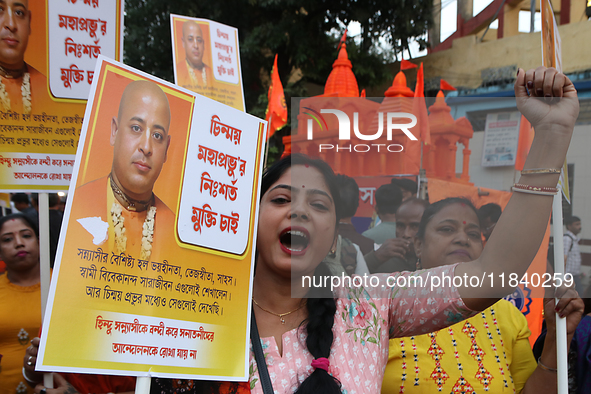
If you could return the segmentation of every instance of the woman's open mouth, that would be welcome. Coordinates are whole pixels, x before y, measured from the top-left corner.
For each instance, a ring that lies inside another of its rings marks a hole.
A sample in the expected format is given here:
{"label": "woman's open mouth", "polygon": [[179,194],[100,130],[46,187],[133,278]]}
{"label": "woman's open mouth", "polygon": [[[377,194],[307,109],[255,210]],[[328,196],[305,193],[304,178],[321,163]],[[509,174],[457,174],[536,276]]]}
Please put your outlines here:
{"label": "woman's open mouth", "polygon": [[289,227],[282,232],[279,237],[280,245],[282,250],[287,253],[291,255],[301,255],[305,254],[309,245],[309,241],[310,237],[309,232],[305,228],[299,227]]}

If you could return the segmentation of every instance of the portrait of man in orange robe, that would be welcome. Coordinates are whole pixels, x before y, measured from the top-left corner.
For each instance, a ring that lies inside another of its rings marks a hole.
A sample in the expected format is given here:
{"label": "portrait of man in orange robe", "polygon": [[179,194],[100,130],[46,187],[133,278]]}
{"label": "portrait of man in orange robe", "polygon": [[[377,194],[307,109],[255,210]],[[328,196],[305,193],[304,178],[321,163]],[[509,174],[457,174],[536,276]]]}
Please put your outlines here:
{"label": "portrait of man in orange robe", "polygon": [[28,7],[28,0],[2,0],[0,10],[0,111],[11,111],[23,114],[30,114],[33,110],[40,113],[39,106],[47,100],[49,96],[47,92],[47,78],[40,72],[24,61],[25,54],[31,32],[31,12]]}
{"label": "portrait of man in orange robe", "polygon": [[199,90],[204,89],[213,85],[213,72],[210,66],[202,62],[206,47],[203,37],[202,27],[194,21],[187,21],[183,23],[181,40],[182,46],[185,52],[185,59],[177,64],[177,69],[178,85],[193,91],[199,92]]}
{"label": "portrait of man in orange robe", "polygon": [[161,249],[173,239],[174,213],[153,192],[154,185],[167,159],[167,154],[171,139],[169,132],[171,117],[170,106],[166,95],[155,82],[139,80],[129,83],[123,92],[119,106],[117,116],[112,117],[109,138],[113,151],[113,160],[110,174],[85,184],[76,189],[75,198],[79,203],[73,205],[71,215],[85,230],[79,229],[87,235],[84,246],[90,242],[108,252],[112,252],[118,255],[122,253],[143,260],[157,260]]}

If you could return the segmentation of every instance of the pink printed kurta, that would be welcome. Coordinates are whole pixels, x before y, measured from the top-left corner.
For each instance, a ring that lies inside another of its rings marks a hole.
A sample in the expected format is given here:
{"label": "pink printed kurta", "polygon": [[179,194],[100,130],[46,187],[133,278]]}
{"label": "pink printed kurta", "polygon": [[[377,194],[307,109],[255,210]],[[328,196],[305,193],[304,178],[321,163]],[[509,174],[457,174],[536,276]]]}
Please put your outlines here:
{"label": "pink printed kurta", "polygon": [[[375,288],[339,288],[335,293],[339,297],[336,301],[337,310],[333,327],[334,340],[331,350],[329,372],[342,383],[342,392],[347,394],[380,393],[385,367],[388,360],[389,338],[423,334],[441,329],[475,314],[464,305],[456,288],[436,288],[431,292],[429,286],[422,288],[413,286],[404,288],[397,287],[379,286]],[[311,365],[313,358],[306,348],[306,334],[304,329],[294,329],[283,334],[283,357],[279,353],[274,337],[260,339],[275,393],[281,394],[295,392],[301,382],[313,372]],[[425,283],[429,283],[429,276],[453,276],[455,265],[417,272],[396,273],[392,276],[421,276]],[[252,393],[263,394],[254,354],[250,351],[250,385]],[[384,283],[389,274],[376,275]]]}

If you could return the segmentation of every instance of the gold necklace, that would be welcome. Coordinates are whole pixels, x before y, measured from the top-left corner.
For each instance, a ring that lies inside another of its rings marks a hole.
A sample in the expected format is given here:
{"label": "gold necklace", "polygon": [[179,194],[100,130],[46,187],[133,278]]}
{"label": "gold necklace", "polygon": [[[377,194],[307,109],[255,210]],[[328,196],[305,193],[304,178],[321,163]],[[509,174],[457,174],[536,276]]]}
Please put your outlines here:
{"label": "gold necklace", "polygon": [[126,209],[130,211],[139,212],[143,211],[147,209],[152,205],[153,197],[153,192],[151,197],[147,200],[143,201],[139,200],[135,200],[125,195],[125,194],[113,180],[112,174],[109,175],[111,188],[115,195],[120,197],[127,206]]}
{"label": "gold necklace", "polygon": [[275,316],[279,317],[282,324],[285,325],[285,320],[283,317],[295,312],[302,308],[305,304],[305,303],[301,305],[297,308],[289,312],[284,313],[280,314],[270,311],[264,308],[253,298],[252,299],[254,303],[254,304],[264,311]]}

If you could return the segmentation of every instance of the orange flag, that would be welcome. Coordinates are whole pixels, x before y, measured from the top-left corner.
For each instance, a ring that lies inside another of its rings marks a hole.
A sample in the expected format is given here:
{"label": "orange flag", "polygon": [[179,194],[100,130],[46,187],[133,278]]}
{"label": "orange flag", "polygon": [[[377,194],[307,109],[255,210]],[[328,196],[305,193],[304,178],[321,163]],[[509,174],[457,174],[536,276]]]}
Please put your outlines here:
{"label": "orange flag", "polygon": [[426,146],[431,144],[430,129],[429,125],[427,108],[424,96],[424,83],[423,64],[422,62],[417,73],[417,77],[415,90],[413,104],[413,113],[417,116],[418,128],[420,131],[420,138]]}
{"label": "orange flag", "polygon": [[400,71],[404,70],[413,69],[418,67],[417,65],[407,60],[403,59],[401,61]]}
{"label": "orange flag", "polygon": [[525,161],[529,152],[534,136],[534,131],[529,121],[522,115],[521,117],[519,133],[517,155],[516,153],[515,169],[520,171],[523,170]]}
{"label": "orange flag", "polygon": [[268,93],[268,107],[266,113],[266,119],[269,123],[267,137],[267,139],[273,135],[275,131],[283,127],[287,123],[288,113],[283,88],[278,74],[277,59],[277,54],[275,57],[274,64],[271,75],[271,84]]}
{"label": "orange flag", "polygon": [[441,79],[440,82],[440,90],[450,90],[455,91],[458,90],[446,81],[443,79]]}

